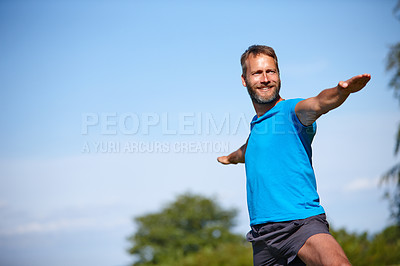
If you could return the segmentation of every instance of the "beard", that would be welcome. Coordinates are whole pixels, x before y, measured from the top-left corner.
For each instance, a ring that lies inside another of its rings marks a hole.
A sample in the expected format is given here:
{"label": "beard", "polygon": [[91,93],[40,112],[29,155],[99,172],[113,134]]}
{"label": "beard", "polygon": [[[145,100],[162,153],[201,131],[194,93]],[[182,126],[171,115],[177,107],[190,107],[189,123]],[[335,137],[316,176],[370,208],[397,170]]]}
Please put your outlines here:
{"label": "beard", "polygon": [[253,102],[254,102],[258,104],[269,104],[275,101],[279,98],[279,94],[281,86],[281,84],[280,79],[275,86],[271,87],[272,92],[270,95],[266,96],[261,95],[257,93],[257,88],[255,85],[249,84],[247,87],[248,92]]}

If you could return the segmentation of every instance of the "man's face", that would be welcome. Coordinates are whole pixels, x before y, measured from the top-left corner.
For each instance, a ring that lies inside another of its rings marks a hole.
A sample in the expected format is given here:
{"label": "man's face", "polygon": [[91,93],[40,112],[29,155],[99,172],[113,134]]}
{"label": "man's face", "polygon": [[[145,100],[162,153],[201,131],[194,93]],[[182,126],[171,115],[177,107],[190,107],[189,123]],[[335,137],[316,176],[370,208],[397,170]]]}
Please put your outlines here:
{"label": "man's face", "polygon": [[260,54],[256,56],[250,55],[246,61],[247,69],[245,78],[242,74],[242,82],[243,86],[247,87],[249,95],[253,101],[259,104],[267,104],[272,102],[279,98],[279,93],[281,85],[280,77],[273,58],[264,54]]}

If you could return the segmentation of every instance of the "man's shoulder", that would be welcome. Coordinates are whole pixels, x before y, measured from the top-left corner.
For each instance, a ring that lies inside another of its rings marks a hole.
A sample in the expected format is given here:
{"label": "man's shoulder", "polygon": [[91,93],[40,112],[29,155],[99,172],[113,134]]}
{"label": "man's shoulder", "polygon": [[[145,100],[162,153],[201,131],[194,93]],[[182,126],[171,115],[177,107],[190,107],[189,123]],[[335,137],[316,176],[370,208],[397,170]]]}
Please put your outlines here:
{"label": "man's shoulder", "polygon": [[280,103],[282,108],[284,109],[294,111],[294,109],[297,104],[298,103],[303,100],[305,100],[302,98],[295,98],[291,99],[286,99]]}
{"label": "man's shoulder", "polygon": [[286,102],[288,104],[296,104],[301,101],[306,99],[302,98],[293,98],[291,99],[287,99],[282,102]]}

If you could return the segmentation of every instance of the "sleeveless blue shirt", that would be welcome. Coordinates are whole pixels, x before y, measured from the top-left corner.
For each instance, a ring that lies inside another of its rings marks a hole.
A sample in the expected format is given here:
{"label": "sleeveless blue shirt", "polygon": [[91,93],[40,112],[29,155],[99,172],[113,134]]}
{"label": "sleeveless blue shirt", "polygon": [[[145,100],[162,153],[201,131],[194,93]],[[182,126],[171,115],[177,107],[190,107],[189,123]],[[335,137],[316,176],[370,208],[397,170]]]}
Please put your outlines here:
{"label": "sleeveless blue shirt", "polygon": [[301,124],[295,113],[295,104],[304,99],[293,99],[279,102],[271,109],[260,117],[255,116],[251,123],[251,130],[248,141],[245,157],[247,200],[251,225],[300,219],[324,213],[324,209],[319,203],[314,172],[312,165],[312,155],[311,144],[316,132],[316,122],[307,127]]}

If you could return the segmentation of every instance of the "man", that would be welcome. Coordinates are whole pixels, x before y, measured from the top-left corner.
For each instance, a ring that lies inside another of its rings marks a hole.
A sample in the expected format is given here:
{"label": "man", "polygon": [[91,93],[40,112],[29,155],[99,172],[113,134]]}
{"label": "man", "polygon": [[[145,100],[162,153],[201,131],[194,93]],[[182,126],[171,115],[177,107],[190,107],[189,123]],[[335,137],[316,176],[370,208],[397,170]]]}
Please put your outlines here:
{"label": "man", "polygon": [[319,203],[311,157],[311,144],[316,131],[316,121],[320,116],[341,105],[349,95],[362,89],[372,77],[368,74],[358,75],[346,81],[340,81],[336,87],[324,90],[314,98],[283,100],[279,94],[281,85],[277,56],[273,49],[267,46],[253,45],[248,48],[241,57],[242,73],[242,84],[248,89],[256,114],[251,123],[251,132],[245,144],[236,151],[226,156],[218,157],[218,161],[223,164],[245,163],[247,182],[247,199],[251,229],[246,238],[252,243],[254,265],[351,265],[342,249],[330,234],[323,207]]}

